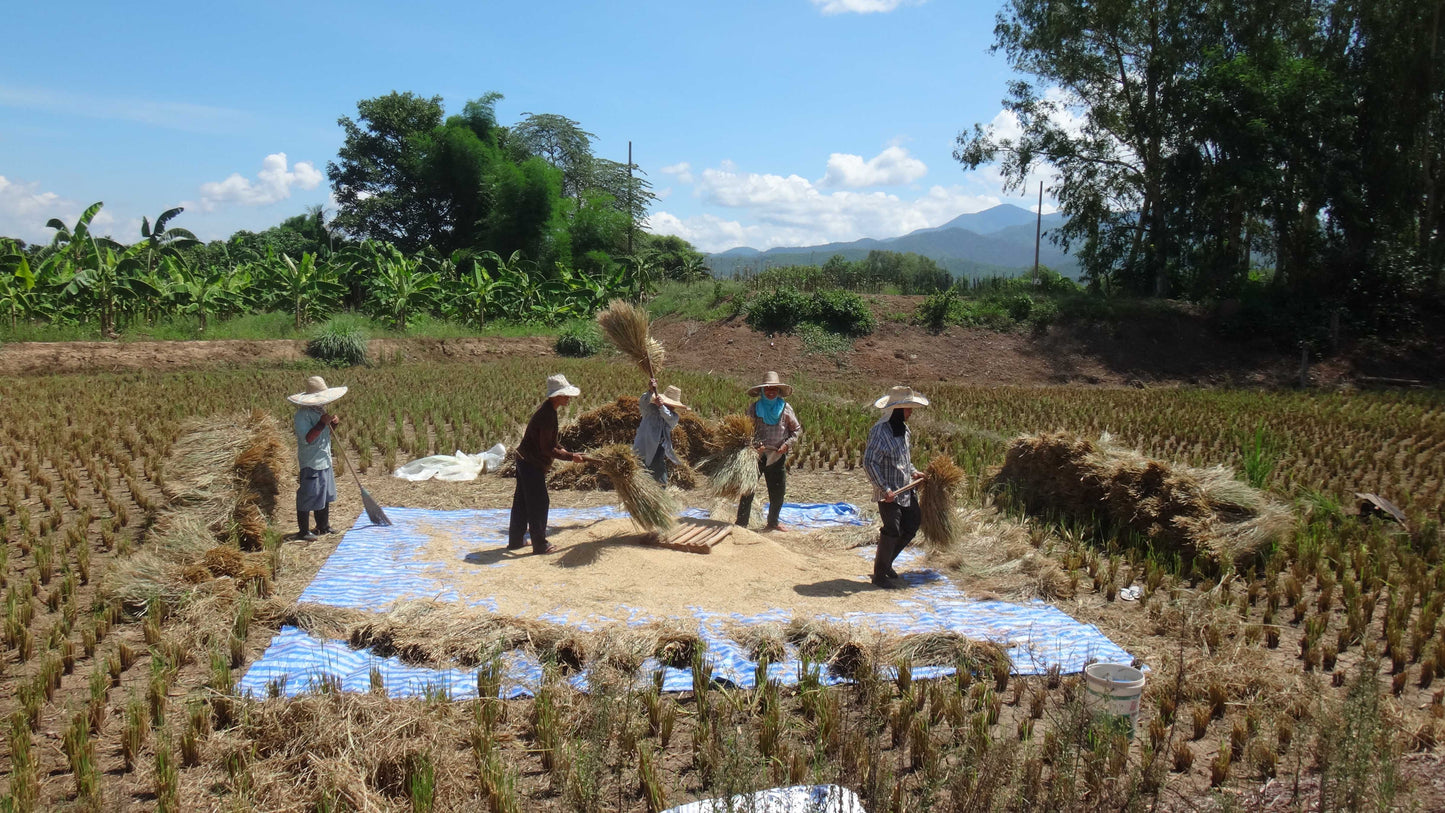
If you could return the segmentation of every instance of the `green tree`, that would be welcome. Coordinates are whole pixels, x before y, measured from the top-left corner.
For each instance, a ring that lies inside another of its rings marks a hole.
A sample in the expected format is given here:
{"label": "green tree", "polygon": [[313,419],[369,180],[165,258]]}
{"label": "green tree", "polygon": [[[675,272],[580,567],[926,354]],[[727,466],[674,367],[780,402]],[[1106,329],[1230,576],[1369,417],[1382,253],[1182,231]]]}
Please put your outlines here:
{"label": "green tree", "polygon": [[346,135],[338,154],[339,162],[329,162],[327,171],[339,206],[335,226],[359,237],[384,240],[413,251],[436,241],[437,236],[448,228],[448,200],[437,197],[430,185],[417,183],[427,175],[424,162],[431,149],[433,133],[442,125],[443,110],[441,96],[424,98],[410,93],[393,93],[359,102],[357,121],[344,116],[338,120]]}

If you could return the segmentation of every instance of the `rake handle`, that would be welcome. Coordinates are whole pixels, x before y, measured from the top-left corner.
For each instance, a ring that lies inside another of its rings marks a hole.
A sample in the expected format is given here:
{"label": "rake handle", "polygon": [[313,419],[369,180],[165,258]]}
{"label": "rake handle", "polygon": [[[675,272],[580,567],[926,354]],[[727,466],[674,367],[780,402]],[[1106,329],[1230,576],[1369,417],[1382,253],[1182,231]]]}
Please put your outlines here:
{"label": "rake handle", "polygon": [[[344,448],[345,443],[338,443],[336,445],[343,462],[350,473],[352,473],[354,479],[359,488],[364,488],[355,469],[350,463]],[[337,440],[337,434],[333,426],[332,431],[332,438]]]}
{"label": "rake handle", "polygon": [[917,479],[902,487],[892,492],[895,497],[900,494],[904,493],[913,489],[920,485],[924,482],[924,479]]}

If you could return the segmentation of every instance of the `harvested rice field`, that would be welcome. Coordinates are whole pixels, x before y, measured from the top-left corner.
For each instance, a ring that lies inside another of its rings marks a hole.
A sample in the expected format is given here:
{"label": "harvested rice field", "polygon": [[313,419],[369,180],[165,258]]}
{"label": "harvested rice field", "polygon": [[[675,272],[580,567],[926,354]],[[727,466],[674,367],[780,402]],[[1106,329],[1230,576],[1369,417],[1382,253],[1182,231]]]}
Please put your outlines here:
{"label": "harvested rice field", "polygon": [[[626,405],[646,385],[622,362],[527,357],[478,364],[430,362],[323,371],[329,383],[349,386],[337,433],[368,493],[417,533],[400,541],[369,525],[350,473],[340,476],[332,524],[348,531],[305,543],[290,539],[296,472],[287,396],[313,371],[292,367],[7,377],[0,409],[0,574],[5,601],[0,703],[6,725],[0,795],[8,809],[655,811],[696,799],[789,784],[838,783],[858,793],[867,811],[1093,809],[1445,809],[1440,737],[1445,736],[1445,552],[1439,532],[1445,475],[1445,398],[1437,393],[1333,393],[963,387],[914,381],[934,402],[913,419],[916,466],[944,454],[961,468],[948,535],[901,560],[907,587],[883,591],[866,583],[876,522],[859,463],[872,412],[864,405],[893,382],[790,380],[805,434],[789,465],[788,502],[856,505],[862,525],[761,534],[738,529],[706,555],[649,546],[593,471],[552,492],[555,555],[534,556],[498,550],[514,481],[490,472],[473,481],[408,483],[389,472],[417,457],[515,444],[547,373],[562,372],[584,392],[561,417],[579,451],[631,440]],[[943,585],[980,606],[1019,607],[1090,628],[1148,670],[1134,734],[1093,716],[1077,661],[1030,645],[1027,636],[847,623],[849,613],[884,616],[910,604],[938,609]],[[684,460],[699,470],[748,383],[685,370],[671,373],[694,407]],[[335,664],[358,658],[353,674],[315,670],[309,682],[265,679],[281,641],[323,640]],[[397,594],[387,608],[327,597],[328,572],[349,570]],[[734,502],[712,500],[703,477],[671,496],[725,523]],[[1403,521],[1361,507],[1355,492],[1374,493],[1398,507]],[[451,682],[405,678],[409,674],[450,674]],[[651,621],[629,627],[622,607]],[[378,559],[356,554],[371,539]]]}

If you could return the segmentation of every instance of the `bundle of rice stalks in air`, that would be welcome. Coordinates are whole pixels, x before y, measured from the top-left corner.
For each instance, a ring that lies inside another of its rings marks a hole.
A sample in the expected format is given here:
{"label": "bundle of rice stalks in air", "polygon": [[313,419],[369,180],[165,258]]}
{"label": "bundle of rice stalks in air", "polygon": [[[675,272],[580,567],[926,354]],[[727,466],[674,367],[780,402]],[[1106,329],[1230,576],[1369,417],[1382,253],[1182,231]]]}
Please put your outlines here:
{"label": "bundle of rice stalks in air", "polygon": [[680,509],[663,487],[654,480],[628,444],[614,444],[587,456],[588,461],[598,466],[610,479],[620,502],[638,526],[647,531],[667,531],[673,527]]}
{"label": "bundle of rice stalks in air", "polygon": [[662,345],[649,336],[649,318],[647,312],[621,300],[613,300],[607,309],[598,313],[597,322],[604,336],[623,354],[630,358],[649,378],[654,377],[661,370],[665,356]]}
{"label": "bundle of rice stalks in air", "polygon": [[699,471],[709,478],[710,489],[720,497],[734,499],[751,493],[755,490],[759,474],[758,467],[759,454],[752,444],[753,433],[751,422],[747,417],[739,415],[727,415],[714,433],[713,446],[718,450],[699,464]]}
{"label": "bundle of rice stalks in air", "polygon": [[921,517],[921,531],[930,550],[941,550],[952,546],[957,539],[959,531],[955,506],[955,497],[958,489],[965,479],[965,473],[947,455],[936,455],[926,469],[926,478],[918,488]]}
{"label": "bundle of rice stalks in air", "polygon": [[1203,469],[1157,461],[1110,443],[1107,435],[1097,443],[1067,433],[1059,432],[1018,438],[1008,450],[1005,463],[992,482],[1010,499],[1032,514],[1098,524],[1105,532],[1133,535],[1179,553],[1187,561],[1202,559],[1213,566],[1255,558],[1274,541],[1289,530],[1292,520],[1289,511],[1235,478],[1229,470],[1219,466]]}

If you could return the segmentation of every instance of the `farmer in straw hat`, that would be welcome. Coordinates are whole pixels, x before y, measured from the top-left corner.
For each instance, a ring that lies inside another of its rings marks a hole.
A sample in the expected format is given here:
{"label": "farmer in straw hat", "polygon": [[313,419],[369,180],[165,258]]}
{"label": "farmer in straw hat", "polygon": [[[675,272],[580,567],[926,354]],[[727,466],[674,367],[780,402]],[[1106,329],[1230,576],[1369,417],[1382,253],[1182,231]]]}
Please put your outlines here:
{"label": "farmer in straw hat", "polygon": [[516,484],[510,518],[507,550],[518,550],[524,547],[524,535],[530,532],[533,553],[550,553],[554,548],[546,540],[546,526],[550,503],[545,480],[554,459],[561,459],[582,462],[582,456],[565,450],[558,444],[558,410],[565,407],[571,398],[580,394],[580,390],[568,382],[564,375],[556,374],[547,379],[547,396],[529,420],[522,439],[517,447]]}
{"label": "farmer in straw hat", "polygon": [[676,386],[669,386],[662,392],[658,393],[656,379],[650,379],[650,390],[639,398],[641,420],[634,441],[633,448],[639,459],[643,461],[657,482],[663,486],[667,486],[669,462],[675,465],[681,464],[673,449],[672,432],[680,420],[679,410],[688,409],[681,401],[681,390]]}
{"label": "farmer in straw hat", "polygon": [[895,587],[898,576],[891,565],[900,553],[912,540],[921,525],[921,512],[916,495],[911,491],[899,491],[912,482],[923,479],[925,475],[914,468],[911,459],[911,436],[906,422],[914,408],[928,406],[928,399],[907,386],[895,386],[873,404],[883,413],[870,432],[863,457],[863,463],[867,478],[873,486],[882,524],[871,579],[872,583],[881,587]]}
{"label": "farmer in straw hat", "polygon": [[[777,372],[767,371],[763,381],[747,390],[749,395],[759,399],[748,406],[746,414],[753,420],[753,446],[759,450],[759,471],[766,484],[769,501],[768,516],[764,531],[779,530],[778,517],[783,503],[786,481],[786,455],[795,443],[801,431],[801,426],[792,408],[784,399],[793,388],[781,382]],[[736,524],[746,527],[751,514],[753,494],[748,492],[739,502]]]}
{"label": "farmer in straw hat", "polygon": [[[331,429],[339,424],[339,418],[326,408],[348,392],[348,387],[329,387],[321,376],[311,376],[306,381],[306,391],[287,397],[289,401],[298,407],[293,423],[297,441],[298,461],[300,469],[296,505],[298,533],[296,538],[309,541],[334,532],[329,523],[329,505],[336,500],[337,493],[331,451]],[[309,528],[308,517],[309,512],[315,512],[316,526],[314,532]]]}

